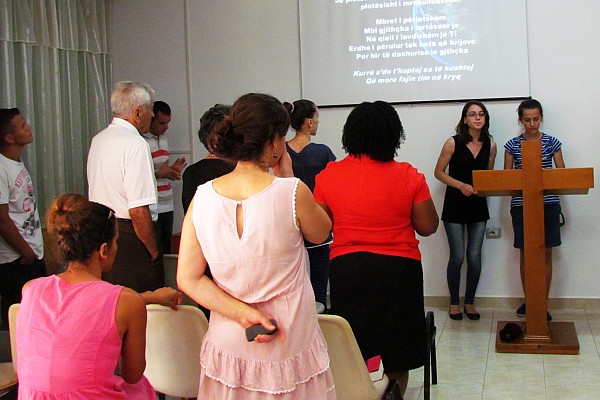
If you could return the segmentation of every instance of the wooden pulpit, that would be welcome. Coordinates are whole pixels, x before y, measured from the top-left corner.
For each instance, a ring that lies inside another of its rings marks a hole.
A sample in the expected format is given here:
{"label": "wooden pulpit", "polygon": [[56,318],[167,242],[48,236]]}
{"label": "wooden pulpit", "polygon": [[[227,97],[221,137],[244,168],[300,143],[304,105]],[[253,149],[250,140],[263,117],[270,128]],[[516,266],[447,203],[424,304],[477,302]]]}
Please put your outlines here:
{"label": "wooden pulpit", "polygon": [[522,170],[479,170],[473,172],[473,188],[482,196],[511,196],[523,194],[525,290],[526,310],[526,322],[511,321],[523,327],[524,337],[511,342],[503,342],[497,333],[510,321],[498,321],[495,349],[499,352],[549,354],[579,354],[579,344],[573,322],[547,322],[547,315],[544,221],[544,207],[543,198],[544,194],[586,194],[589,188],[594,188],[593,168],[572,168],[542,169],[541,141],[522,141]]}

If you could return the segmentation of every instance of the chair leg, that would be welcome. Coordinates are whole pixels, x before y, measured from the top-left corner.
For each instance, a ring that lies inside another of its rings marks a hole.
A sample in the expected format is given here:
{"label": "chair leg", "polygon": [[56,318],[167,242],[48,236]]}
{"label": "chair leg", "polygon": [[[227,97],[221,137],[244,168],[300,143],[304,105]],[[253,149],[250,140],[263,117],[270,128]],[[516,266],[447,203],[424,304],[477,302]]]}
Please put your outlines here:
{"label": "chair leg", "polygon": [[382,398],[382,400],[403,400],[400,389],[400,386],[397,380],[393,379],[394,380],[391,380]]}
{"label": "chair leg", "polygon": [[436,333],[436,329],[434,319],[434,315],[432,311],[426,313],[426,360],[424,368],[424,400],[430,400],[431,384],[437,384],[437,370],[436,347],[435,341]]}
{"label": "chair leg", "polygon": [[432,380],[432,384],[437,384],[437,366],[436,351],[436,347],[435,338],[434,336],[431,345],[431,366]]}
{"label": "chair leg", "polygon": [[430,376],[431,368],[430,370],[431,352],[431,333],[430,326],[431,312],[428,312],[426,316],[426,355],[424,369],[424,400],[430,400],[430,383],[431,381]]}

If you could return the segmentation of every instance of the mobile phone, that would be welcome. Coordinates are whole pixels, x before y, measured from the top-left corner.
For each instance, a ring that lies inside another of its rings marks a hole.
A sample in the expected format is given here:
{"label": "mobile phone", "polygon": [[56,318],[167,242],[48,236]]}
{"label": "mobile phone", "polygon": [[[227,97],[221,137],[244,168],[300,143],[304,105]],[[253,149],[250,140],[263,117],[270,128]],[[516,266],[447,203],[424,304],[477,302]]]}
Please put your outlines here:
{"label": "mobile phone", "polygon": [[275,334],[277,331],[277,325],[275,320],[271,319],[270,321],[274,326],[275,324],[275,329],[271,331],[270,331],[265,328],[260,324],[253,325],[247,328],[246,329],[245,333],[246,335],[246,339],[250,342],[254,341],[257,336],[262,334],[271,335]]}

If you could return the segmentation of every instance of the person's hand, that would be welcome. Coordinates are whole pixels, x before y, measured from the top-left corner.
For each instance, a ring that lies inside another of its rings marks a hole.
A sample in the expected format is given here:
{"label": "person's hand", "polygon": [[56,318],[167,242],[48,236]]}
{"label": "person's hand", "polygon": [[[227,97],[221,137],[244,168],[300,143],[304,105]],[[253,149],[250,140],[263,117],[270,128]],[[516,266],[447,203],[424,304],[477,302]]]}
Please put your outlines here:
{"label": "person's hand", "polygon": [[30,265],[38,258],[30,247],[25,253],[21,255],[19,262],[20,265]]}
{"label": "person's hand", "polygon": [[158,304],[172,308],[173,310],[177,310],[179,305],[181,305],[183,301],[183,296],[182,292],[172,288],[168,287],[164,287],[156,290],[152,292],[152,300],[154,304]]}
{"label": "person's hand", "polygon": [[159,248],[156,248],[152,251],[148,250],[150,256],[150,260],[152,263],[157,262],[162,255],[158,249]]}
{"label": "person's hand", "polygon": [[165,161],[161,166],[155,173],[156,178],[165,178],[171,180],[180,180],[181,178],[181,173],[182,172],[178,171],[168,164],[168,161]]}
{"label": "person's hand", "polygon": [[287,151],[284,151],[282,155],[280,156],[277,164],[273,168],[273,172],[275,176],[282,177],[293,177],[294,175],[292,167],[292,161],[290,156]]}
{"label": "person's hand", "polygon": [[171,168],[180,174],[187,165],[187,162],[184,156],[180,158],[176,159],[174,163],[171,166]]}
{"label": "person's hand", "polygon": [[254,308],[249,307],[248,311],[244,313],[240,319],[240,323],[245,329],[256,324],[260,324],[268,330],[271,331],[277,328],[279,329],[275,334],[269,335],[263,334],[259,335],[255,338],[255,342],[262,343],[267,343],[273,341],[276,337],[280,337],[283,341],[284,335],[281,329],[281,327],[277,327],[271,323],[270,319],[274,319],[272,317]]}
{"label": "person's hand", "polygon": [[476,195],[477,193],[472,186],[468,184],[462,183],[459,187],[459,189],[463,195],[467,196]]}

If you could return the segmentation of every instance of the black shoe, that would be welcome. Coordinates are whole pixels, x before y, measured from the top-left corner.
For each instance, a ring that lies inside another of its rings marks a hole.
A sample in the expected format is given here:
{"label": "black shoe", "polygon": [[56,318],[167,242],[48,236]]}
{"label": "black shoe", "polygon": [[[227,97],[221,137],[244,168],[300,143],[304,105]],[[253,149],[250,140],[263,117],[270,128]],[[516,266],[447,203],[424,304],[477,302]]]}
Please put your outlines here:
{"label": "black shoe", "polygon": [[[516,312],[517,316],[521,317],[525,317],[526,315],[526,308],[525,304],[522,304],[517,310]],[[549,322],[553,320],[552,316],[547,311],[547,321]]]}
{"label": "black shoe", "polygon": [[480,314],[478,313],[468,313],[465,307],[464,311],[468,318],[468,319],[473,320],[479,320],[480,318]]}
{"label": "black shoe", "polygon": [[449,312],[449,317],[453,320],[454,320],[458,321],[463,319],[463,316],[461,312],[457,313],[454,314]]}

